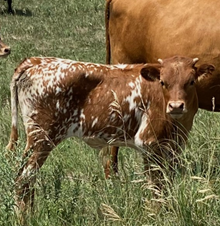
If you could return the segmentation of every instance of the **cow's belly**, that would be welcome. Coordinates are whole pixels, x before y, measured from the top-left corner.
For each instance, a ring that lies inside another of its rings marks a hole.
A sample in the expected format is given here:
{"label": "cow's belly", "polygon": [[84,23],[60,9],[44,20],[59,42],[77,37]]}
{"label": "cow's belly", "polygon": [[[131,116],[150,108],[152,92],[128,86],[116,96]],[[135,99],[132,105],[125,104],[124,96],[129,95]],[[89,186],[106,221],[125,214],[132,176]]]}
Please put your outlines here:
{"label": "cow's belly", "polygon": [[[140,150],[144,148],[145,144],[149,145],[148,138],[151,140],[155,138],[150,137],[146,137],[145,131],[147,131],[149,135],[151,130],[149,126],[149,118],[147,114],[143,114],[139,123],[132,117],[123,122],[122,120],[116,121],[105,121],[100,122],[97,120],[92,120],[94,121],[87,120],[83,117],[72,121],[79,121],[79,123],[71,123],[70,125],[66,125],[63,127],[68,127],[65,134],[63,134],[63,139],[60,136],[61,140],[69,137],[77,137],[83,140],[90,146],[94,148],[99,149],[110,145],[115,146],[126,146]],[[64,131],[62,128],[60,131]]]}
{"label": "cow's belly", "polygon": [[84,141],[91,147],[100,150],[105,147],[110,145],[113,146],[126,146],[137,149],[139,148],[134,144],[134,140],[128,139],[130,140],[122,141],[124,140],[119,140],[111,139],[109,136],[109,139],[100,138],[94,137],[83,137],[83,141]]}
{"label": "cow's belly", "polygon": [[[134,137],[129,134],[124,132],[124,130],[123,126],[119,125],[118,126],[106,124],[103,123],[92,127],[90,122],[89,124],[81,122],[79,123],[74,123],[70,124],[68,128],[64,134],[60,134],[61,136],[57,138],[62,140],[71,137],[77,137],[83,140],[89,145],[94,148],[99,149],[109,145],[125,146],[134,147],[134,142],[133,138]],[[61,127],[60,131],[64,131]]]}

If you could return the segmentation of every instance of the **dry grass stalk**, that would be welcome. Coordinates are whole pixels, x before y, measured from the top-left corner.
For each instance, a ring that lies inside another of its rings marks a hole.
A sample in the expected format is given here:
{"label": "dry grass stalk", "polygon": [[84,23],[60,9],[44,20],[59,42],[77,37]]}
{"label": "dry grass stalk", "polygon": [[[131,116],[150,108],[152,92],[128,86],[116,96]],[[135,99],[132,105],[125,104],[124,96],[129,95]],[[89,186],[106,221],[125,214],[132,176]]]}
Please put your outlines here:
{"label": "dry grass stalk", "polygon": [[114,209],[107,205],[103,203],[101,205],[101,211],[104,216],[109,220],[114,221],[122,221],[122,219],[114,210]]}

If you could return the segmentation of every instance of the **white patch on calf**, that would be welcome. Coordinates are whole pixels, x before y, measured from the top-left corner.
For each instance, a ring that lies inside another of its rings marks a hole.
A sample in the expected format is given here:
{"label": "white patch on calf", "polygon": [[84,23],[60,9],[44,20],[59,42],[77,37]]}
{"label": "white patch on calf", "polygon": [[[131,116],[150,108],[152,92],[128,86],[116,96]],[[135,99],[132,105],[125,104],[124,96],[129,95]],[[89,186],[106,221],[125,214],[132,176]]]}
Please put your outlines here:
{"label": "white patch on calf", "polygon": [[81,109],[80,120],[81,118],[84,122],[85,120],[85,118],[84,109]]}
{"label": "white patch on calf", "polygon": [[73,93],[73,88],[71,87],[68,92],[69,100],[73,99],[72,98],[71,94]]}
{"label": "white patch on calf", "polygon": [[128,84],[133,90],[135,88],[135,84],[133,82],[129,82]]}
{"label": "white patch on calf", "polygon": [[139,147],[143,147],[144,141],[140,136],[146,129],[148,124],[148,117],[146,113],[145,112],[142,116],[142,118],[140,126],[134,138],[134,140],[135,146]]}
{"label": "white patch on calf", "polygon": [[138,97],[138,94],[136,90],[132,90],[131,93],[131,95],[127,96],[125,100],[124,101],[129,103],[129,111],[131,111],[137,107],[137,103],[135,102],[135,98]]}
{"label": "white patch on calf", "polygon": [[84,131],[83,132],[83,127],[85,123],[85,118],[84,109],[81,109],[81,111],[79,117],[79,124],[77,125],[79,125],[78,129],[74,134],[79,137],[83,137]]}
{"label": "white patch on calf", "polygon": [[71,117],[74,122],[73,122],[70,124],[68,130],[67,128],[67,133],[66,138],[74,136],[81,138],[82,138],[84,133],[83,128],[83,127],[85,123],[85,116],[83,112],[84,111],[82,108],[81,112],[79,109],[75,109],[73,113],[72,117]]}
{"label": "white patch on calf", "polygon": [[56,89],[56,93],[54,94],[57,94],[61,92],[62,91],[60,87],[57,86]]}
{"label": "white patch on calf", "polygon": [[79,64],[78,67],[79,70],[82,70],[83,68],[83,66]]}
{"label": "white patch on calf", "polygon": [[98,117],[97,117],[93,120],[92,125],[92,129],[98,121]]}
{"label": "white patch on calf", "polygon": [[78,109],[76,109],[75,111],[74,109],[73,116],[74,117],[76,117],[78,114]]}
{"label": "white patch on calf", "polygon": [[124,122],[125,122],[130,118],[130,114],[125,114],[123,117]]}
{"label": "white patch on calf", "polygon": [[[44,80],[47,81],[48,79],[47,89],[52,88],[53,88],[55,83],[54,81],[55,80],[49,77],[50,78]],[[60,75],[56,73],[55,76],[56,76]]]}
{"label": "white patch on calf", "polygon": [[125,69],[127,66],[127,64],[117,64],[119,65],[114,65],[114,67],[122,69]]}
{"label": "white patch on calf", "polygon": [[[80,136],[82,133],[82,131],[79,131],[79,128],[80,126],[78,122],[76,123],[72,123],[68,129],[67,132],[66,138],[71,137],[74,135],[80,137],[82,136]],[[73,131],[77,130],[76,131],[76,132]]]}
{"label": "white patch on calf", "polygon": [[28,165],[28,166],[29,167],[25,168],[24,169],[21,176],[22,177],[26,178],[30,176],[33,170],[33,169],[32,165]]}
{"label": "white patch on calf", "polygon": [[137,109],[138,103],[134,100],[139,97],[142,98],[141,93],[141,82],[140,78],[137,78],[135,81],[135,83],[130,82],[129,85],[132,88],[131,93],[130,95],[126,97],[124,101],[127,101],[129,104],[129,111],[131,111],[135,109],[136,107]]}
{"label": "white patch on calf", "polygon": [[59,99],[56,104],[56,108],[59,109],[60,109],[60,106]]}

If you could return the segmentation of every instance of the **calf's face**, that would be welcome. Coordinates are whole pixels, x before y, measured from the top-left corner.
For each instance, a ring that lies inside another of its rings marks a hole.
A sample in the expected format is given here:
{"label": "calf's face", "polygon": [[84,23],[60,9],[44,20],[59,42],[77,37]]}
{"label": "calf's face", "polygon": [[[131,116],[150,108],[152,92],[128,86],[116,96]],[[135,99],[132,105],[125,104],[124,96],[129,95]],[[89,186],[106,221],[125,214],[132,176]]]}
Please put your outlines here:
{"label": "calf's face", "polygon": [[5,57],[9,55],[10,53],[10,47],[6,45],[2,42],[2,41],[0,37],[0,57]]}
{"label": "calf's face", "polygon": [[163,61],[164,60],[159,59],[159,64],[147,64],[142,68],[141,72],[142,76],[149,80],[158,80],[162,88],[164,99],[166,106],[166,113],[170,115],[174,119],[179,119],[183,117],[183,115],[187,113],[189,109],[194,108],[197,110],[198,106],[197,96],[195,87],[195,83],[200,75],[204,75],[211,74],[214,70],[214,66],[206,64],[202,65],[198,68],[194,67],[198,60],[198,58],[190,59],[192,58],[180,57],[176,56],[176,57],[169,58]]}

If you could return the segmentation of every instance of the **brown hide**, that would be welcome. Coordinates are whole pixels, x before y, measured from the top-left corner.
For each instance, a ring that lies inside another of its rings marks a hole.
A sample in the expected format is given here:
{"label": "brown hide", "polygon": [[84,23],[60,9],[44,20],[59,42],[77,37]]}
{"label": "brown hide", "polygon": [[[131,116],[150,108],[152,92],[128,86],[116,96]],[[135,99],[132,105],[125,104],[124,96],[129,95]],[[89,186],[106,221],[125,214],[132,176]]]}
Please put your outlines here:
{"label": "brown hide", "polygon": [[158,58],[165,58],[177,55],[182,55],[192,57],[197,57],[200,59],[199,64],[205,63],[212,64],[216,67],[216,71],[209,77],[204,76],[197,84],[197,90],[199,102],[199,107],[211,111],[220,111],[220,26],[218,22],[220,19],[219,9],[220,11],[220,1],[212,0],[183,0],[179,1],[173,0],[118,0],[107,0],[106,11],[107,63],[137,63],[156,62]]}

